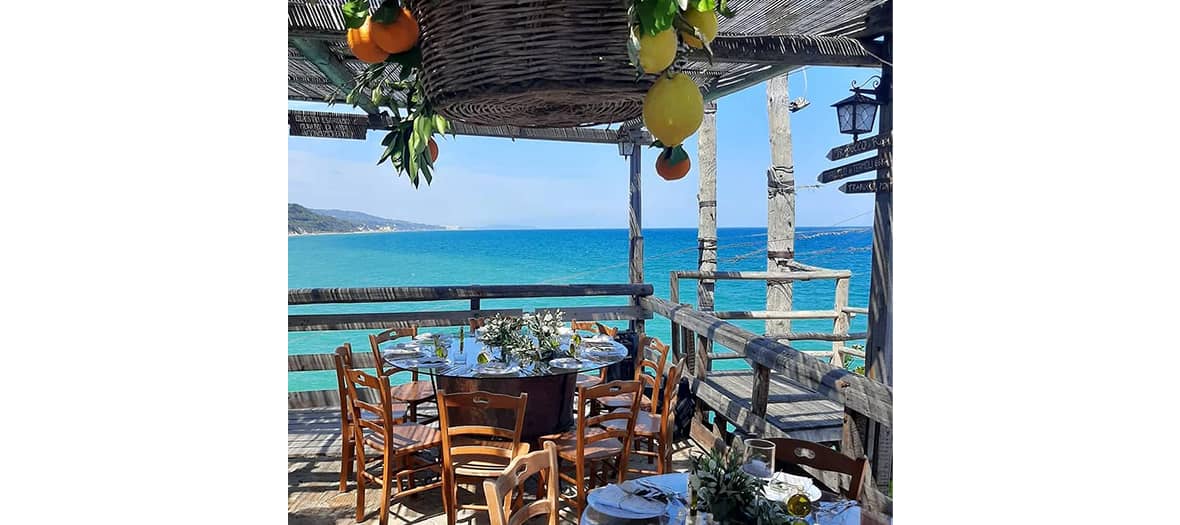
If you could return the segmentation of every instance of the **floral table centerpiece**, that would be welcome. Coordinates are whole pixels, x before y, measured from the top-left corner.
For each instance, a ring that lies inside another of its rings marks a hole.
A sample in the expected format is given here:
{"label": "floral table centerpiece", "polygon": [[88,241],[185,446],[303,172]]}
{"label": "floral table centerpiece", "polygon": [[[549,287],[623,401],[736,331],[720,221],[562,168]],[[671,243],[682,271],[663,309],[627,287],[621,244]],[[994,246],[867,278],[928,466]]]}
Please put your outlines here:
{"label": "floral table centerpiece", "polygon": [[499,357],[502,362],[507,363],[509,357],[517,347],[526,345],[521,330],[524,325],[524,320],[518,317],[504,316],[499,314],[487,320],[481,330],[477,332],[477,339],[486,346],[500,349]]}
{"label": "floral table centerpiece", "polygon": [[535,344],[514,348],[514,355],[523,362],[537,362],[546,361],[554,357],[561,347],[560,336],[560,330],[562,326],[564,314],[561,310],[555,310],[542,313],[524,314],[523,322],[530,335],[536,340]]}

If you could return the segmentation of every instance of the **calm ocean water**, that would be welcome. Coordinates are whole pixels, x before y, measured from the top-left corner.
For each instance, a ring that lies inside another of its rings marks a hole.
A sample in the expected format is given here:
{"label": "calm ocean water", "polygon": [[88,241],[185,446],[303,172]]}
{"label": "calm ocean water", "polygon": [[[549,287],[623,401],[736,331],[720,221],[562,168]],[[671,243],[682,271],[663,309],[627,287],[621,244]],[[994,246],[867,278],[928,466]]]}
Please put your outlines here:
{"label": "calm ocean water", "polygon": [[[627,229],[603,230],[471,230],[328,235],[288,237],[288,282],[290,288],[504,284],[627,283]],[[866,308],[869,292],[872,230],[866,227],[849,228],[799,228],[796,234],[796,257],[804,263],[827,268],[852,270],[849,304]],[[669,271],[696,269],[696,229],[645,229],[645,277],[660,298],[669,298]],[[719,228],[719,269],[723,271],[765,271],[766,230],[762,228]],[[367,331],[335,331],[327,332],[288,332],[288,354],[330,353],[343,342],[351,342],[355,352],[368,349]],[[715,293],[717,310],[763,310],[765,305],[765,283],[760,281],[719,281]],[[318,305],[289,307],[289,313],[391,312],[421,310],[460,310],[469,308],[467,300],[446,302],[348,305]],[[626,297],[482,300],[482,308],[531,308],[538,306],[626,305]],[[834,281],[794,283],[794,309],[830,309],[834,298]],[[289,372],[289,391],[335,389],[334,371]],[[793,320],[792,331],[831,331],[831,320]],[[668,320],[657,316],[647,322],[647,332],[669,342],[671,338]],[[681,301],[695,304],[695,283],[689,279],[681,282]],[[732,321],[758,334],[764,331],[764,321]],[[831,346],[825,342],[797,342],[796,348],[820,350]],[[866,331],[867,316],[857,316],[852,322],[851,331]],[[718,368],[745,367],[741,359],[718,362]],[[606,323],[625,327],[626,321]]]}

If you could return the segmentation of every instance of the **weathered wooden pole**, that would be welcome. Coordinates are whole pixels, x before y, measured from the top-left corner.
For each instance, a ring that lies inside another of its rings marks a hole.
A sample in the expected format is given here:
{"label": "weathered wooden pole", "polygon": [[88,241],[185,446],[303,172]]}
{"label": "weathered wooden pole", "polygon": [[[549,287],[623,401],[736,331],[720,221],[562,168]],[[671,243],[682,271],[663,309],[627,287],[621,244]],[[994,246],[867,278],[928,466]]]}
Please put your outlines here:
{"label": "weathered wooden pole", "polygon": [[[702,272],[717,271],[717,249],[718,245],[716,211],[717,204],[716,189],[716,102],[710,102],[705,107],[704,118],[698,136],[699,181],[698,200],[698,270]],[[715,280],[700,279],[697,286],[698,308],[702,311],[714,311],[714,300]],[[712,342],[704,336],[698,336],[697,351],[707,354],[712,351]]]}
{"label": "weathered wooden pole", "polygon": [[[635,137],[635,133],[631,133],[628,138],[631,142],[631,147],[629,181],[629,274],[631,283],[642,283],[644,279],[643,272],[644,258],[642,228],[642,207],[641,184],[642,162],[641,147]],[[630,322],[630,328],[639,333],[643,333],[645,329],[645,322],[642,318]],[[631,300],[632,305],[638,305],[637,299],[633,296]]]}
{"label": "weathered wooden pole", "polygon": [[[767,272],[787,272],[791,270],[788,264],[794,257],[795,203],[794,179],[787,75],[782,75],[767,81],[767,103],[768,107],[771,155],[771,165],[767,172],[768,204],[767,249]],[[792,307],[792,290],[790,281],[767,281],[766,311],[789,311]],[[766,333],[787,333],[791,331],[789,320],[767,320]]]}
{"label": "weathered wooden pole", "polygon": [[[865,351],[866,373],[868,377],[892,386],[892,201],[892,191],[880,191],[875,194],[874,224],[868,329],[868,338]],[[883,487],[891,478],[891,430],[874,423],[869,425],[867,439],[868,455],[873,460],[876,481]],[[892,65],[883,64],[880,84],[877,91],[877,99],[880,103],[879,114],[879,136],[891,135],[892,125]],[[877,171],[877,179],[892,181],[892,148],[883,148],[880,153],[887,161],[885,167]],[[887,55],[885,59],[891,62],[892,39],[891,34],[885,34],[883,48]]]}

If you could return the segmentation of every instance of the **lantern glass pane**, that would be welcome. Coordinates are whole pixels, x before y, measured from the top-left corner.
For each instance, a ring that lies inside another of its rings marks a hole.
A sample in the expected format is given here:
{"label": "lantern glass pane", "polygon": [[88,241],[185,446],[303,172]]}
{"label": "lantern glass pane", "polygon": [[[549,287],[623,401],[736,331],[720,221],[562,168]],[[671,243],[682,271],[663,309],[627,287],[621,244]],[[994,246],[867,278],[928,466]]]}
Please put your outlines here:
{"label": "lantern glass pane", "polygon": [[841,133],[849,134],[853,132],[854,121],[853,114],[854,104],[847,104],[836,108],[837,110],[839,126]]}
{"label": "lantern glass pane", "polygon": [[855,128],[858,133],[866,133],[871,132],[874,126],[875,117],[877,106],[873,104],[857,104]]}

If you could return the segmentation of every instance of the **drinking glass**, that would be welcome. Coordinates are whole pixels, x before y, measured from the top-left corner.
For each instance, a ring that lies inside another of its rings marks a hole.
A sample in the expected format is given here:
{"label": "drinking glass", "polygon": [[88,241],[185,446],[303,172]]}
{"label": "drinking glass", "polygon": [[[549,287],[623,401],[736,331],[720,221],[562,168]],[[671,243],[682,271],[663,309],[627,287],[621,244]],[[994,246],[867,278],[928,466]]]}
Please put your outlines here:
{"label": "drinking glass", "polygon": [[743,469],[749,474],[764,482],[770,479],[773,475],[774,470],[775,444],[768,440],[752,438],[745,441],[745,458]]}

